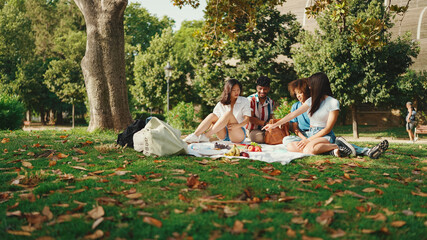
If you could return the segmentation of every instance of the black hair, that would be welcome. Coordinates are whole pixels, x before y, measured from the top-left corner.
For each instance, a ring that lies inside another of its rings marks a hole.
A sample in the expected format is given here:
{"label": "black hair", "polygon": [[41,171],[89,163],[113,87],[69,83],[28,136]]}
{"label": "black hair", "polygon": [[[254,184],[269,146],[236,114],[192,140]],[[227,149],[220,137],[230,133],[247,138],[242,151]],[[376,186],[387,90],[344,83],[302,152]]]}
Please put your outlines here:
{"label": "black hair", "polygon": [[271,79],[266,76],[260,76],[256,81],[257,86],[268,87],[270,87]]}
{"label": "black hair", "polygon": [[242,84],[236,79],[230,79],[225,83],[224,88],[222,94],[220,98],[220,102],[225,105],[230,105],[231,103],[231,95],[232,89],[236,83],[239,87],[241,92],[243,91],[242,86]]}
{"label": "black hair", "polygon": [[332,91],[330,87],[330,82],[326,74],[322,72],[318,72],[309,77],[309,82],[311,93],[312,100],[312,104],[309,113],[312,116],[319,108],[322,101],[323,96],[325,95],[332,96]]}

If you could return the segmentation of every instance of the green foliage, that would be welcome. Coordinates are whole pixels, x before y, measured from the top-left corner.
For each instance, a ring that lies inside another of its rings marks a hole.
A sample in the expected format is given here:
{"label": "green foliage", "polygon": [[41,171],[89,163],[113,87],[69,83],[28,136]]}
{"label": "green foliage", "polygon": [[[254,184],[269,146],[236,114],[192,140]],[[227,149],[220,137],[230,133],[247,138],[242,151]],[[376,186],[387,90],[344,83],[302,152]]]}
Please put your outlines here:
{"label": "green foliage", "polygon": [[171,110],[166,114],[166,119],[169,124],[174,127],[178,129],[191,129],[196,127],[197,126],[196,117],[197,119],[195,112],[193,104],[191,103],[180,102]]}
{"label": "green foliage", "polygon": [[132,93],[139,105],[148,108],[162,108],[166,105],[167,97],[167,81],[164,74],[164,68],[168,61],[174,68],[173,73],[170,79],[170,103],[173,107],[179,101],[184,101],[189,102],[191,99],[191,91],[187,83],[187,72],[185,72],[186,68],[182,66],[186,60],[183,55],[175,55],[174,50],[176,42],[171,28],[164,30],[161,36],[160,35],[156,35],[151,42],[150,47],[143,53],[136,55],[134,72],[135,74],[135,84],[130,88]]}
{"label": "green foliage", "polygon": [[71,104],[84,102],[86,94],[82,71],[79,62],[84,57],[86,37],[83,32],[70,31],[68,34],[58,37],[56,45],[56,51],[64,57],[53,60],[49,63],[49,67],[44,74],[44,82],[51,92],[55,93],[62,101]]}
{"label": "green foliage", "polygon": [[273,113],[274,113],[274,118],[276,119],[280,119],[284,117],[291,112],[292,105],[298,101],[294,99],[289,99],[288,97],[284,97],[282,98],[281,98],[276,102],[277,106]]}
{"label": "green foliage", "polygon": [[[385,44],[374,48],[362,46],[354,42],[350,38],[355,35],[351,28],[342,28],[333,18],[330,11],[323,11],[316,20],[320,27],[315,33],[303,32],[299,38],[301,44],[293,49],[295,64],[295,69],[301,77],[307,77],[314,73],[321,71],[327,74],[331,82],[331,87],[335,97],[339,100],[342,106],[351,106],[362,103],[371,103],[377,105],[389,105],[400,74],[405,73],[407,69],[413,62],[412,58],[417,57],[419,50],[415,42],[407,35],[391,40],[391,36],[385,29],[379,35]],[[350,26],[360,17],[363,21],[371,17],[381,18],[384,11],[383,1],[375,0],[368,1],[360,0],[347,1],[348,14],[344,14],[346,26]],[[327,5],[327,10],[334,5]]]}
{"label": "green foliage", "polygon": [[24,117],[25,109],[24,105],[19,99],[17,96],[10,96],[3,93],[0,93],[0,129],[3,130],[7,129],[12,130],[18,129],[22,126],[22,122]]}
{"label": "green foliage", "polygon": [[418,111],[427,111],[427,71],[421,71],[417,72],[410,69],[408,72],[398,78],[396,93],[393,94],[394,98],[393,107],[401,108],[406,115],[406,109],[405,104],[409,101],[413,102]]}
{"label": "green foliage", "polygon": [[300,27],[293,14],[282,14],[274,8],[266,6],[259,7],[256,16],[256,22],[252,31],[244,31],[249,23],[245,18],[236,20],[233,24],[237,32],[234,38],[230,39],[223,35],[224,44],[216,49],[211,49],[212,40],[206,39],[202,41],[204,47],[199,54],[200,58],[197,64],[195,85],[198,89],[199,95],[208,106],[213,106],[217,103],[217,98],[222,91],[224,81],[228,78],[235,78],[242,82],[243,86],[243,90],[242,95],[249,95],[255,91],[256,80],[259,76],[264,75],[270,77],[272,80],[270,96],[274,99],[287,95],[287,84],[292,80],[296,79],[296,75],[291,64],[285,59],[291,57],[290,47],[296,43],[296,38],[300,31]]}

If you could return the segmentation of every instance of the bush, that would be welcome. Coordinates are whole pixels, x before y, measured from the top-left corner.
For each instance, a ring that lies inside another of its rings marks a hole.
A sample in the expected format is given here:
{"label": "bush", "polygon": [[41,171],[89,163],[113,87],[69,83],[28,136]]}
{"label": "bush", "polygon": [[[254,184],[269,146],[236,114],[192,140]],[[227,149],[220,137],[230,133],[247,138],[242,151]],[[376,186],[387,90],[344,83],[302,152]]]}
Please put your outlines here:
{"label": "bush", "polygon": [[197,126],[196,117],[193,104],[191,103],[189,103],[181,102],[165,115],[168,123],[172,126],[179,129],[185,129],[194,128]]}
{"label": "bush", "polygon": [[22,127],[24,117],[25,109],[25,107],[23,103],[19,101],[18,97],[16,96],[11,96],[4,94],[0,94],[0,129],[3,130],[7,129],[12,130],[18,129]]}
{"label": "bush", "polygon": [[293,100],[289,101],[290,100],[286,97],[282,98],[280,98],[277,104],[279,104],[276,106],[278,106],[274,112],[274,116],[276,119],[280,119],[284,117],[291,112],[292,105],[297,102],[297,100]]}

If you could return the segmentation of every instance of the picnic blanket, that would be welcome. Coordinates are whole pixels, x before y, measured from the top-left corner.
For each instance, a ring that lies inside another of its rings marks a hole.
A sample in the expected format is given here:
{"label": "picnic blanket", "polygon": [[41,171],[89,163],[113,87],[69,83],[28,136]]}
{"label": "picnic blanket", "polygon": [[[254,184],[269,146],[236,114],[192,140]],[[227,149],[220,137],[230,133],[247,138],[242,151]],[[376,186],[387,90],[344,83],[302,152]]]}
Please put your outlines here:
{"label": "picnic blanket", "polygon": [[[283,144],[274,145],[258,144],[262,147],[262,152],[248,152],[250,159],[271,163],[275,162],[279,162],[283,165],[289,164],[292,160],[305,157],[306,156],[312,156],[311,154],[307,154],[295,152],[290,152],[286,150]],[[215,158],[219,157],[236,158],[240,158],[249,159],[244,157],[228,156],[223,155],[228,152],[228,149],[222,149],[218,150],[214,148],[215,142],[207,142],[203,143],[193,143],[188,145],[188,154],[198,157],[208,157]],[[219,143],[233,146],[232,143],[228,141],[215,141]],[[250,142],[246,140],[243,144],[250,144]]]}

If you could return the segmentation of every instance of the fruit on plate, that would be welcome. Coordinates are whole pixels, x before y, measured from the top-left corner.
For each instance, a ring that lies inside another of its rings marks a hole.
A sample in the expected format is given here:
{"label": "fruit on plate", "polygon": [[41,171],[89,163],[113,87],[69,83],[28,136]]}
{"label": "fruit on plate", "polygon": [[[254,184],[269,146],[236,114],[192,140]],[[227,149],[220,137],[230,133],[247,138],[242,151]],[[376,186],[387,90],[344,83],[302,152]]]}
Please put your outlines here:
{"label": "fruit on plate", "polygon": [[246,152],[241,152],[240,155],[244,157],[249,158],[249,154]]}
{"label": "fruit on plate", "polygon": [[262,152],[261,145],[260,147],[257,143],[253,142],[251,144],[246,147],[249,153],[250,152]]}
{"label": "fruit on plate", "polygon": [[230,156],[240,156],[240,150],[236,147],[238,146],[234,145],[232,145],[234,146],[230,149],[231,150],[223,155]]}

